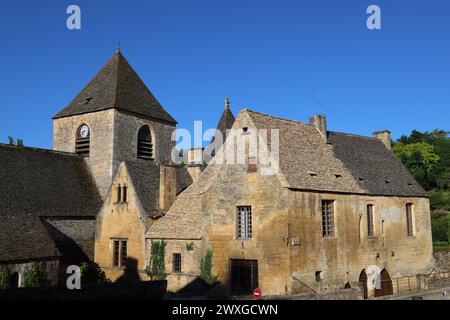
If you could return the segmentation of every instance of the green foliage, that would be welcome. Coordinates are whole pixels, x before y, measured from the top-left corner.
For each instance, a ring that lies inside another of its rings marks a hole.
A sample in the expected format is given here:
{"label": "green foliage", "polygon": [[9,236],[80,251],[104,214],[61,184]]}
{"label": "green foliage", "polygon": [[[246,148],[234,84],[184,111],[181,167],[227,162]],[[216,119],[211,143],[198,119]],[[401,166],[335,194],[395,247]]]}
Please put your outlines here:
{"label": "green foliage", "polygon": [[[8,136],[9,145],[16,145],[14,137],[10,136]],[[21,138],[17,139],[17,146],[23,148],[24,146],[24,144],[23,139],[19,139]]]}
{"label": "green foliage", "polygon": [[0,265],[0,289],[7,289],[9,286],[9,280],[10,274],[9,269],[5,266],[4,265]]}
{"label": "green foliage", "polygon": [[216,283],[217,282],[217,278],[216,277],[212,275],[212,264],[213,250],[209,248],[206,250],[205,257],[202,259],[201,264],[201,272],[200,276],[204,281],[210,285],[212,285]]}
{"label": "green foliage", "polygon": [[162,241],[151,241],[151,256],[149,264],[145,269],[145,273],[149,276],[151,280],[165,280],[167,277],[165,266],[165,249],[168,242]]}
{"label": "green foliage", "polygon": [[393,151],[401,160],[409,170],[414,177],[415,177],[417,181],[426,187],[428,183],[428,176],[432,171],[435,165],[440,159],[438,155],[434,152],[434,148],[433,146],[423,142],[419,142],[411,144],[406,144],[406,145],[401,142],[394,144]]}
{"label": "green foliage", "polygon": [[96,262],[83,262],[80,266],[81,278],[81,282],[83,285],[100,284],[110,283],[111,281],[107,278],[105,273]]}
{"label": "green foliage", "polygon": [[438,243],[445,243],[447,246],[449,239],[449,223],[450,215],[444,214],[440,214],[438,215],[433,215],[431,219],[432,226],[432,230],[433,242]]}
{"label": "green foliage", "polygon": [[27,288],[31,288],[44,287],[49,286],[50,282],[48,278],[48,275],[45,269],[38,263],[34,263],[25,271],[23,279],[23,287]]}
{"label": "green foliage", "polygon": [[188,251],[192,251],[194,248],[194,243],[192,242],[190,243],[186,243],[186,250]]}
{"label": "green foliage", "polygon": [[450,212],[450,191],[445,190],[433,189],[435,190],[428,191],[428,193],[430,197],[431,208],[435,210],[445,210],[449,212]]}

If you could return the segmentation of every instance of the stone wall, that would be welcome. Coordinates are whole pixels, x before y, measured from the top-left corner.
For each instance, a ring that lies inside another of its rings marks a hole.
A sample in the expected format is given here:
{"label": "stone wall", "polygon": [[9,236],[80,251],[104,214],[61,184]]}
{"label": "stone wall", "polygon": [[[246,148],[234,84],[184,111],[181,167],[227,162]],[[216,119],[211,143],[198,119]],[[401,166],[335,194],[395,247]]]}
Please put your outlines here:
{"label": "stone wall", "polygon": [[[110,191],[107,196],[103,207],[97,217],[96,234],[95,239],[95,260],[106,273],[107,277],[114,281],[124,277],[133,277],[137,280],[147,280],[144,270],[146,266],[145,251],[145,232],[149,218],[145,215],[143,210],[140,205],[136,191],[128,174],[124,162],[120,167],[112,186],[128,184],[128,198],[127,203],[118,203],[114,192]],[[113,266],[113,252],[112,241],[115,239],[127,240],[127,269],[121,268],[117,268]]]}
{"label": "stone wall", "polygon": [[62,263],[70,263],[77,264],[84,261],[93,260],[94,256],[95,224],[95,217],[88,218],[76,217],[63,217],[59,218],[47,218],[43,220],[44,225],[63,256],[61,260]]}
{"label": "stone wall", "polygon": [[[203,242],[199,240],[173,240],[167,239],[166,242],[167,242],[165,256],[165,263],[166,271],[168,274],[168,291],[173,292],[177,292],[196,279],[197,279],[200,274],[203,249]],[[176,253],[181,254],[181,272],[174,272],[173,267],[173,255]],[[149,262],[151,255],[151,243],[152,239],[146,239],[146,257]]]}
{"label": "stone wall", "polygon": [[433,254],[433,255],[435,266],[438,271],[443,270],[450,270],[450,249],[434,249]]}
{"label": "stone wall", "polygon": [[[50,259],[47,259],[17,263],[13,263],[5,264],[8,268],[10,272],[11,277],[14,273],[18,273],[19,284],[18,282],[19,287],[23,287],[23,278],[26,272],[34,263],[38,263],[43,266],[48,276],[49,281],[51,286],[55,286],[58,285],[59,262],[59,258],[54,258]],[[0,292],[4,292],[1,289]]]}
{"label": "stone wall", "polygon": [[149,282],[125,283],[117,283],[84,287],[80,290],[70,290],[62,288],[38,288],[16,289],[0,290],[0,300],[120,300],[131,300],[162,300],[166,291],[167,284],[166,281],[147,281]]}
{"label": "stone wall", "polygon": [[175,146],[175,141],[172,141],[172,134],[175,130],[175,126],[143,118],[117,111],[115,111],[114,124],[114,168],[116,169],[122,161],[137,159],[137,141],[139,129],[145,125],[149,125],[152,137],[152,141],[154,146],[154,157],[157,164],[169,163],[171,159],[171,154],[172,150]]}
{"label": "stone wall", "polygon": [[111,109],[92,113],[55,119],[53,123],[53,149],[58,151],[71,152],[75,152],[75,145],[77,130],[83,124],[89,125],[90,133],[90,155],[86,160],[90,168],[97,186],[102,197],[104,197],[109,187],[114,174],[113,169],[113,143],[114,119],[115,111]]}

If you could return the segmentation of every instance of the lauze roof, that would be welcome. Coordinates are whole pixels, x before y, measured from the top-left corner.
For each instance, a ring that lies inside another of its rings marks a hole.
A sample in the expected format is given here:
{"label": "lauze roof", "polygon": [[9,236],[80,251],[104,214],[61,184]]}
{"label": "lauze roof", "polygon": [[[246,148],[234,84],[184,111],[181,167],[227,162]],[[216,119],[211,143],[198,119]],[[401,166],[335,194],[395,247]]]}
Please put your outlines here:
{"label": "lauze roof", "polygon": [[76,155],[61,153],[48,150],[25,148],[0,144],[0,193],[1,197],[0,206],[0,261],[17,260],[21,259],[54,256],[59,254],[41,222],[40,217],[62,217],[66,216],[95,217],[102,204],[101,199],[94,182],[83,159]]}
{"label": "lauze roof", "polygon": [[120,52],[115,54],[68,106],[55,115],[54,119],[99,111],[113,108],[119,110],[163,121],[172,124],[176,124],[176,120],[168,113],[164,109]]}
{"label": "lauze roof", "polygon": [[304,190],[361,194],[377,196],[396,196],[427,197],[426,193],[396,156],[378,139],[332,132],[328,132],[328,136],[326,142],[314,125],[307,124],[259,113],[249,110],[245,110],[257,128],[262,129],[278,129],[280,140],[279,152],[280,156],[280,170],[285,180],[286,187]]}

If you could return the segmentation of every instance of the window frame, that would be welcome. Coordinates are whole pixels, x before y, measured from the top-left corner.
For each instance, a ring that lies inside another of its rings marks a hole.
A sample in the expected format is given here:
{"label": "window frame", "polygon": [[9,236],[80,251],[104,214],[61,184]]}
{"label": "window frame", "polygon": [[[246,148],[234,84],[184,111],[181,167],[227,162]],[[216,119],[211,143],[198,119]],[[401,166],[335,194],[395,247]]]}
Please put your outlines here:
{"label": "window frame", "polygon": [[[329,200],[325,199],[321,201],[321,205],[322,227],[322,234],[323,238],[333,238],[336,236],[335,223],[335,200]],[[329,210],[331,207],[331,216]]]}
{"label": "window frame", "polygon": [[407,236],[409,237],[413,237],[415,236],[414,219],[414,204],[412,203],[407,203],[405,206],[406,214],[406,218]]}
{"label": "window frame", "polygon": [[366,209],[367,229],[367,234],[369,238],[374,238],[375,236],[375,226],[374,211],[374,207],[376,207],[372,204],[367,204]]}
{"label": "window frame", "polygon": [[182,257],[181,253],[173,253],[172,256],[172,272],[175,273],[181,273],[182,271]]}
{"label": "window frame", "polygon": [[127,267],[128,251],[128,239],[120,238],[113,238],[111,239],[112,243],[112,267],[118,269],[126,269]]}
{"label": "window frame", "polygon": [[251,206],[237,206],[236,211],[236,239],[242,241],[250,241],[253,237],[253,214]]}

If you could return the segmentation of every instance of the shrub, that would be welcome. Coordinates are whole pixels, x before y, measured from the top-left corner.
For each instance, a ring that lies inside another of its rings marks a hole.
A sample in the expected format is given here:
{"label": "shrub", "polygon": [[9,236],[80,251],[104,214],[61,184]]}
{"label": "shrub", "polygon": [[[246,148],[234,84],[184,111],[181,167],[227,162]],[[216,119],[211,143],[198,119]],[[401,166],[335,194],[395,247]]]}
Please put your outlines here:
{"label": "shrub", "polygon": [[201,272],[200,276],[207,284],[212,285],[216,283],[218,278],[212,275],[212,264],[213,250],[209,248],[209,249],[206,250],[205,257],[202,259],[201,264]]}
{"label": "shrub", "polygon": [[43,268],[41,264],[37,263],[34,263],[25,271],[23,279],[23,287],[28,288],[44,287],[49,286],[50,283],[47,272],[46,272],[45,268]]}
{"label": "shrub", "polygon": [[83,285],[88,284],[88,285],[93,284],[101,284],[110,283],[110,281],[106,276],[105,272],[103,271],[97,263],[93,262],[83,262],[80,266],[81,277],[81,281]]}
{"label": "shrub", "polygon": [[0,289],[7,289],[9,286],[9,280],[10,274],[9,269],[5,266],[4,265],[0,265]]}
{"label": "shrub", "polygon": [[448,244],[449,238],[448,239],[449,235],[448,236],[449,230],[449,215],[433,215],[431,219],[432,228],[432,232],[433,242],[443,242]]}
{"label": "shrub", "polygon": [[145,270],[146,275],[153,281],[156,280],[165,280],[167,277],[165,266],[165,249],[168,242],[162,241],[151,241],[151,257],[148,265]]}

